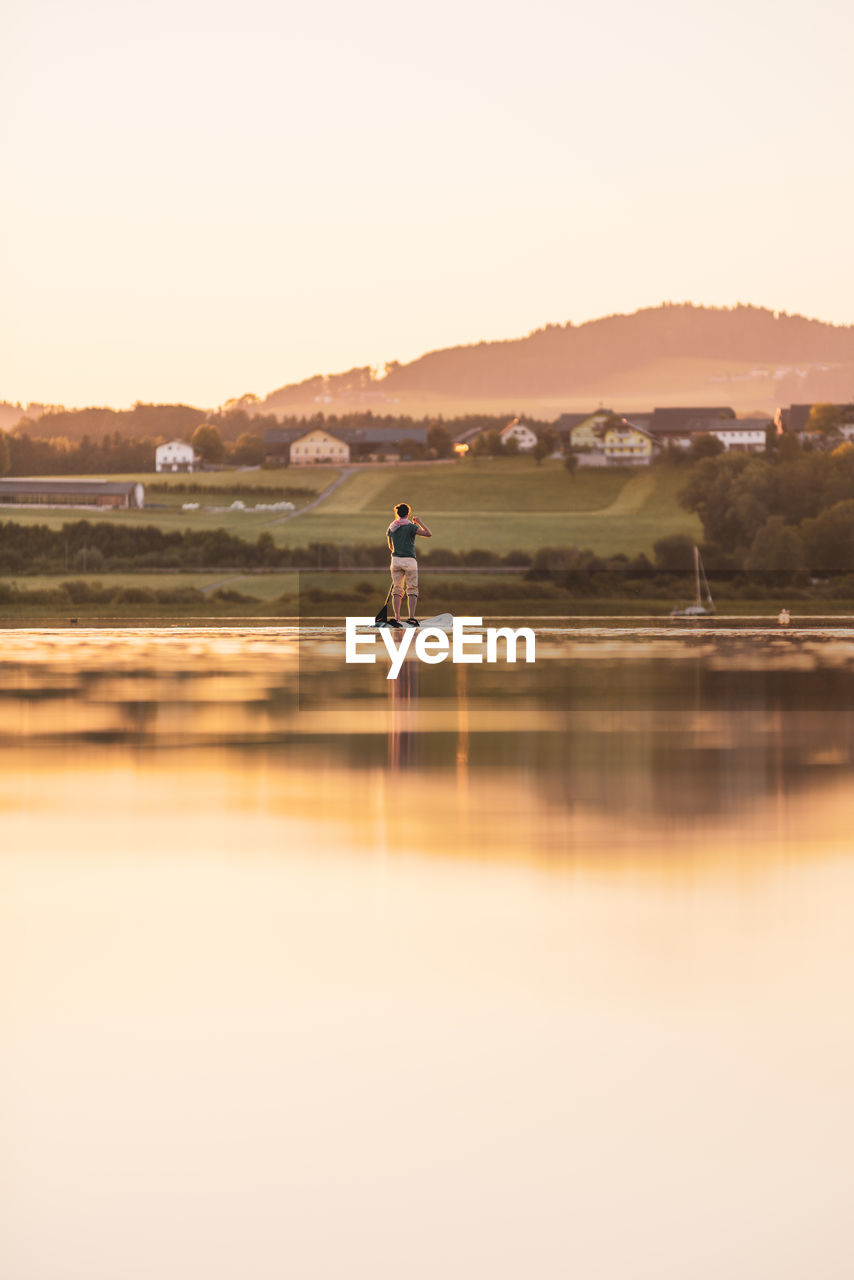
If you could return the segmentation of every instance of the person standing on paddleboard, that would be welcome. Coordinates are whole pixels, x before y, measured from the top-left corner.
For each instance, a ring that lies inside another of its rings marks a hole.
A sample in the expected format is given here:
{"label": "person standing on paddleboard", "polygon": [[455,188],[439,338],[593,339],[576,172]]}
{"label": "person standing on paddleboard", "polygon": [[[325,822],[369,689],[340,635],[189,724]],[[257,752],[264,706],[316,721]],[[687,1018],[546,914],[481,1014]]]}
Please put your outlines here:
{"label": "person standing on paddleboard", "polygon": [[393,625],[402,627],[401,610],[404,590],[408,599],[409,616],[407,620],[408,625],[419,626],[416,616],[418,593],[418,568],[415,546],[416,536],[432,537],[431,532],[417,516],[412,515],[408,504],[400,503],[395,506],[395,518],[387,529],[387,541],[391,556],[392,595],[395,618]]}

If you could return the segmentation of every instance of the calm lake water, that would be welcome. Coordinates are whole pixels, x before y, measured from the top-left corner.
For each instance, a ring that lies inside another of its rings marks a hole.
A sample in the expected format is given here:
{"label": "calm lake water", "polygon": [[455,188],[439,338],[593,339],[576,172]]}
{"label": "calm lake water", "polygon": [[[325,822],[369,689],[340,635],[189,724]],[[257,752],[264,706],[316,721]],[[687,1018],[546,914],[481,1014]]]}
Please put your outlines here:
{"label": "calm lake water", "polygon": [[541,631],[535,666],[406,666],[396,683],[380,668],[344,666],[341,633],[293,629],[4,631],[0,648],[0,1273],[12,1280],[519,1280],[848,1279],[854,1271],[849,1195],[854,1171],[854,631],[833,627],[789,633],[718,627],[677,632],[647,627]]}

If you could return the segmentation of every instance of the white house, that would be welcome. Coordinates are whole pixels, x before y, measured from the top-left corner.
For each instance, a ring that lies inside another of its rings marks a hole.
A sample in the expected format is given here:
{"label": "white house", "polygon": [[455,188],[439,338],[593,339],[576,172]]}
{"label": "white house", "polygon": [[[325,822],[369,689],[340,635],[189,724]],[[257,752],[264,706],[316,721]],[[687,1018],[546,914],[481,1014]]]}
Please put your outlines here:
{"label": "white house", "polygon": [[529,452],[537,445],[537,437],[535,433],[516,418],[500,431],[500,438],[503,445],[507,443],[509,439],[516,439],[519,452]]}
{"label": "white house", "polygon": [[766,434],[769,420],[764,418],[759,419],[723,420],[707,432],[721,441],[726,451],[757,452],[764,452],[766,448]]}
{"label": "white house", "polygon": [[197,469],[201,459],[195,452],[192,445],[184,441],[177,440],[158,446],[155,453],[156,472],[191,472]]}
{"label": "white house", "polygon": [[291,443],[289,453],[291,466],[325,463],[343,464],[348,462],[350,457],[350,445],[339,439],[323,428],[315,428]]}

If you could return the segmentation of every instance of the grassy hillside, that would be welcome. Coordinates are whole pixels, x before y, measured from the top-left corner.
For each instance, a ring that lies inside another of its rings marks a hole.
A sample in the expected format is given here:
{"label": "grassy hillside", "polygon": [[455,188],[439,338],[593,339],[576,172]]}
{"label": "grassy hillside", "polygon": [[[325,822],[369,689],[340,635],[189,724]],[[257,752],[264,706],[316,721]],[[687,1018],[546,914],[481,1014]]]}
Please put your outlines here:
{"label": "grassy hillside", "polygon": [[424,550],[445,546],[456,549],[487,548],[500,553],[515,549],[533,550],[546,545],[576,545],[602,554],[650,552],[655,539],[678,531],[700,538],[699,520],[679,507],[675,496],[684,481],[681,471],[582,469],[571,477],[559,461],[537,466],[529,459],[455,463],[443,468],[410,466],[357,473],[347,478],[326,501],[303,516],[283,521],[270,529],[276,541],[287,546],[320,541],[372,542],[382,538],[395,502],[405,500],[426,522],[435,536]]}
{"label": "grassy hillside", "polygon": [[[656,538],[678,531],[699,538],[699,520],[679,507],[675,496],[685,479],[681,470],[582,469],[572,476],[557,460],[538,467],[530,457],[417,465],[381,466],[350,470],[328,498],[304,514],[227,510],[239,474],[241,483],[307,487],[319,494],[340,476],[340,471],[324,468],[275,472],[217,473],[223,496],[189,495],[168,502],[169,495],[149,495],[164,505],[139,511],[99,512],[59,509],[32,510],[0,509],[0,520],[12,519],[57,528],[76,519],[156,525],[166,530],[224,528],[251,541],[267,530],[279,545],[307,545],[312,542],[381,543],[395,502],[407,500],[432,529],[435,537],[426,549],[449,547],[459,550],[485,547],[500,553],[515,549],[533,550],[546,545],[574,545],[604,554],[650,552]],[[184,500],[200,501],[199,510],[182,511]]]}

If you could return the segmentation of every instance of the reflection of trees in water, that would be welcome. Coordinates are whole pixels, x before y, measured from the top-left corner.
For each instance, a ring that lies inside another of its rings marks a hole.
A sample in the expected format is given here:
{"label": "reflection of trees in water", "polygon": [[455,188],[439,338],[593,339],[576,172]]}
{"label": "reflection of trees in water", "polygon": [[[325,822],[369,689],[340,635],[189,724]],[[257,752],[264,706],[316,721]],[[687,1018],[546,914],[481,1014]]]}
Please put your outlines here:
{"label": "reflection of trees in water", "polygon": [[[567,807],[579,806],[625,815],[684,818],[736,814],[775,794],[786,797],[849,775],[854,783],[854,727],[849,716],[827,712],[787,710],[765,713],[754,711],[673,714],[651,718],[646,714],[630,713],[598,729],[588,723],[559,735],[550,745],[564,759],[562,769],[553,767],[554,761],[540,760],[538,767],[546,795]],[[545,741],[535,744],[539,754],[548,747]]]}
{"label": "reflection of trees in water", "polygon": [[[118,676],[105,667],[75,672],[20,667],[7,689],[0,729],[13,737],[30,733],[73,739],[183,745],[207,743],[244,751],[275,751],[282,760],[325,762],[352,770],[418,768],[446,776],[459,795],[489,771],[506,771],[542,799],[566,811],[580,809],[626,816],[695,816],[737,814],[767,796],[794,794],[849,774],[854,758],[854,677],[844,645],[837,653],[789,646],[785,665],[757,666],[766,654],[776,663],[775,653],[760,646],[716,644],[713,648],[671,649],[672,656],[645,656],[640,650],[606,659],[551,658],[533,665],[429,666],[406,660],[396,681],[386,680],[386,666],[348,668],[333,655],[310,674],[282,664],[246,671],[239,662],[220,662],[216,670],[144,668]],[[24,702],[56,705],[55,730],[49,728],[52,717],[26,718],[20,708]],[[311,710],[334,711],[311,725]]]}
{"label": "reflection of trees in water", "polygon": [[[854,760],[854,717],[832,714],[854,704],[854,677],[846,668],[766,669],[726,668],[718,650],[712,667],[704,654],[672,661],[550,662],[532,667],[422,667],[406,662],[397,683],[383,681],[390,707],[412,710],[415,691],[422,709],[432,702],[447,707],[445,722],[428,732],[413,732],[413,717],[393,721],[388,735],[360,735],[357,750],[342,735],[326,744],[331,753],[357,767],[386,760],[389,765],[456,770],[460,786],[460,756],[465,756],[465,778],[493,769],[523,772],[542,795],[559,806],[633,815],[709,816],[739,813],[764,797],[808,789],[849,771]],[[493,715],[488,729],[477,725],[481,708]]]}

